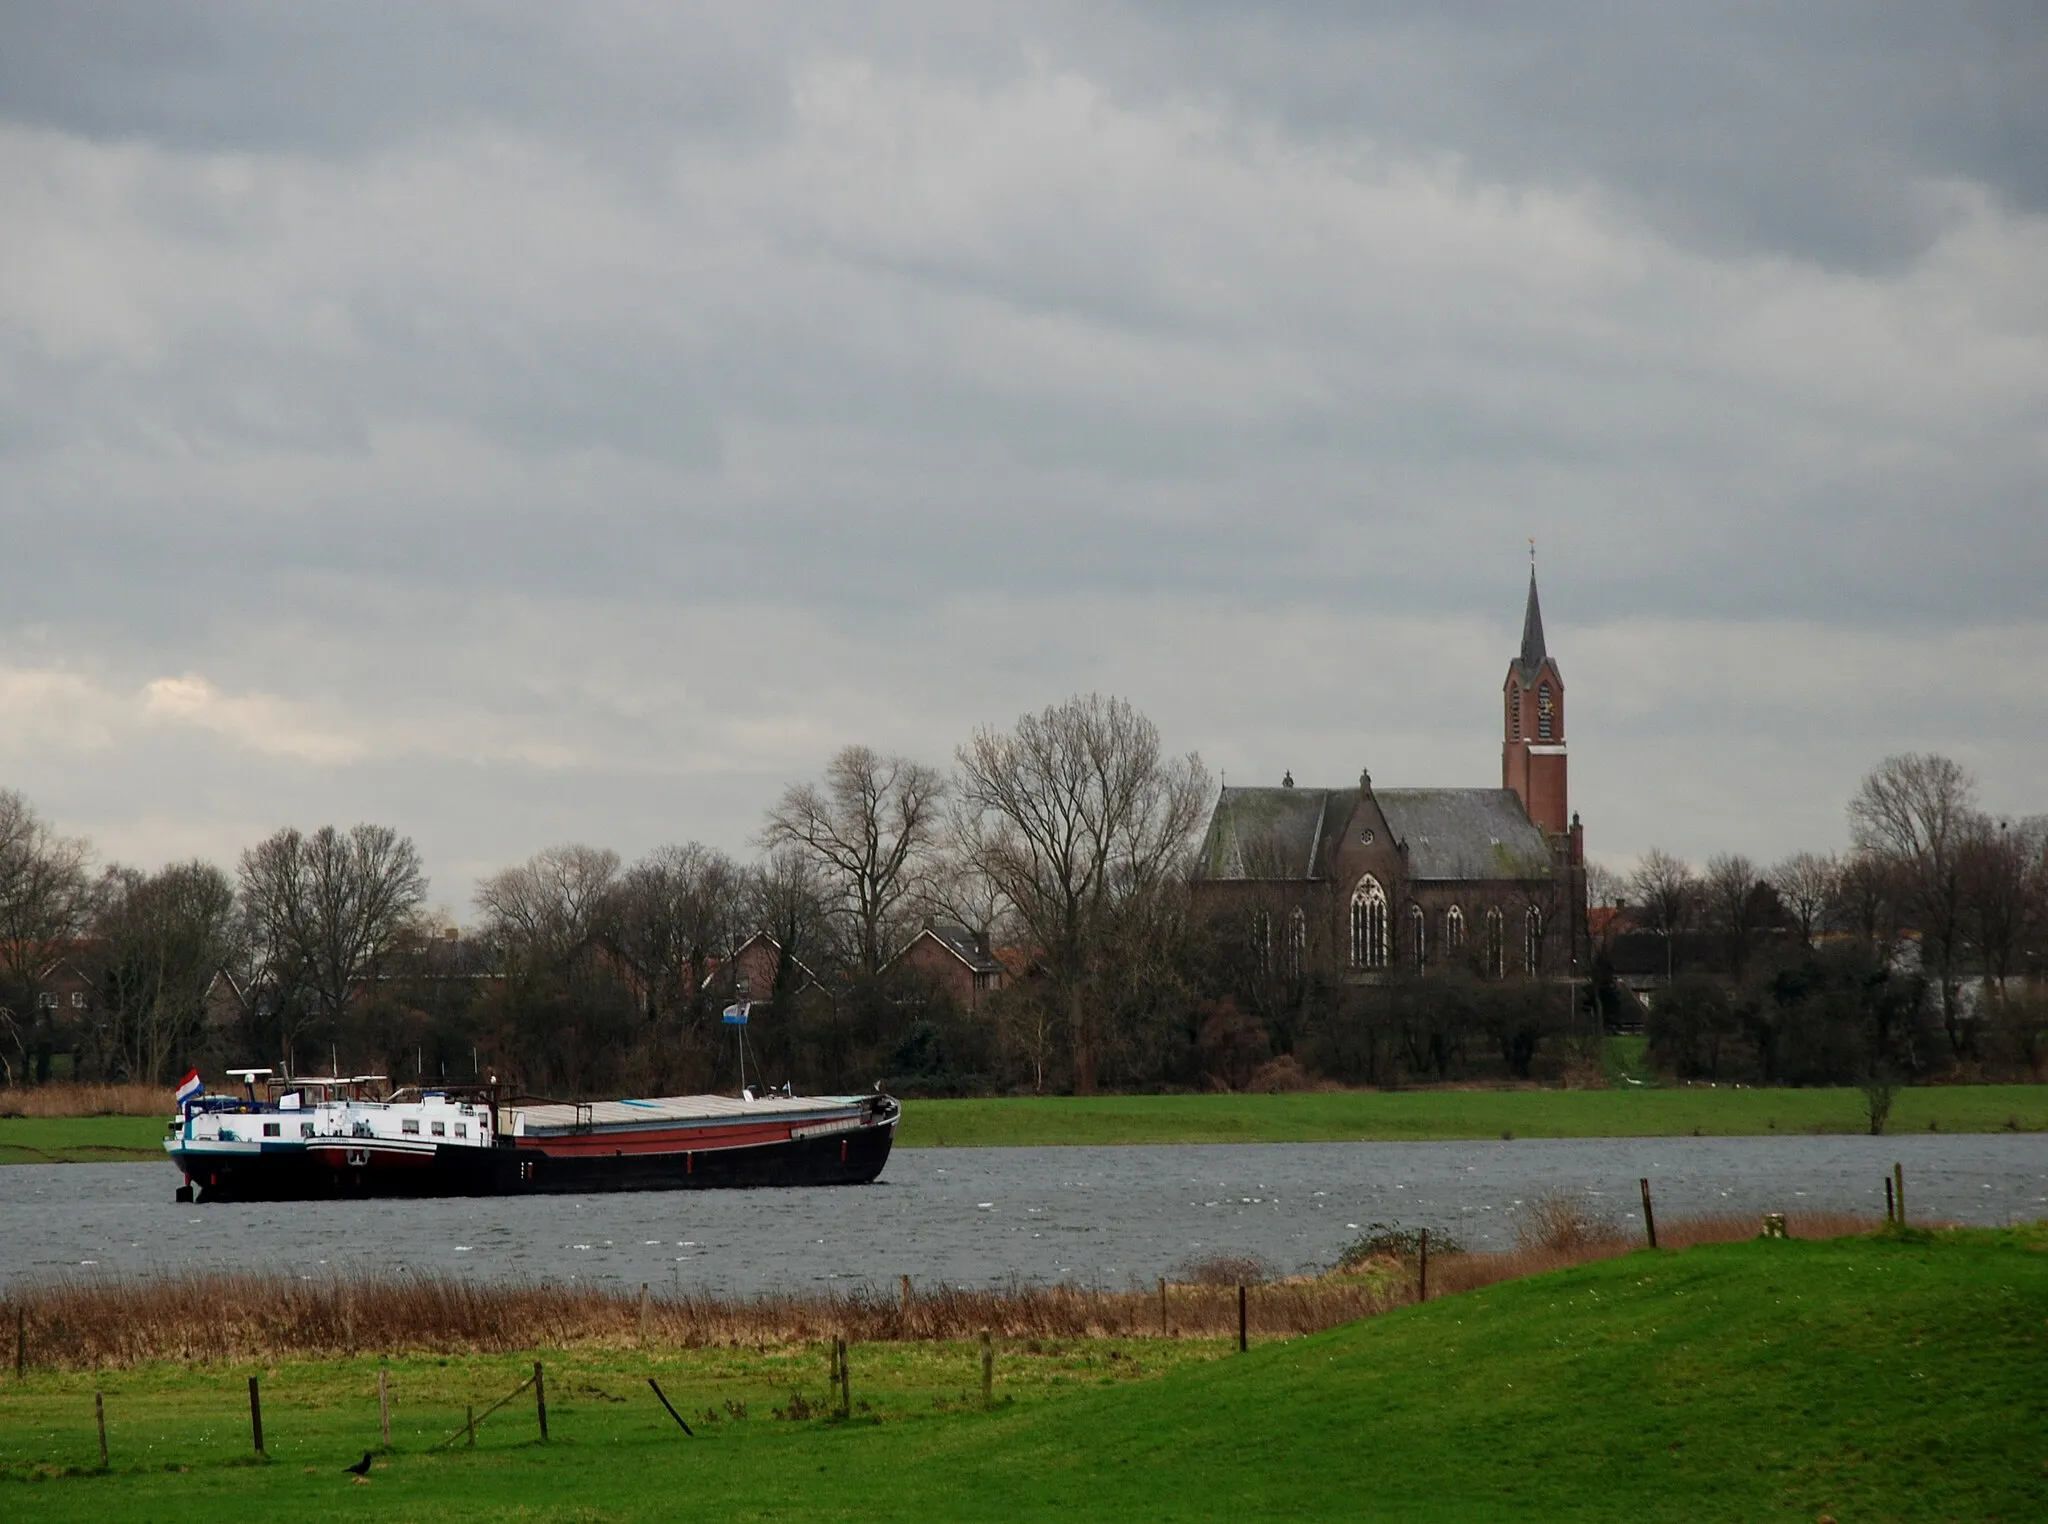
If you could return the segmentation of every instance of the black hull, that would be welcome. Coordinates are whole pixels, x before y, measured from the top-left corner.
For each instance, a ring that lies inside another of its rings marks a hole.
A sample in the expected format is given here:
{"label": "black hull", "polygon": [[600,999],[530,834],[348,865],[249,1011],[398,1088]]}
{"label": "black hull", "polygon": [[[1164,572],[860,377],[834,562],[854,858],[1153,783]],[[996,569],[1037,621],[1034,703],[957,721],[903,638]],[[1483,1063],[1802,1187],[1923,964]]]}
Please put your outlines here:
{"label": "black hull", "polygon": [[211,1203],[449,1197],[871,1184],[884,1168],[893,1142],[893,1125],[821,1137],[740,1147],[668,1153],[549,1153],[533,1148],[441,1147],[430,1158],[416,1154],[381,1160],[377,1151],[365,1150],[362,1164],[333,1165],[309,1152],[286,1148],[254,1154],[172,1153],[172,1162],[186,1173],[197,1201]]}

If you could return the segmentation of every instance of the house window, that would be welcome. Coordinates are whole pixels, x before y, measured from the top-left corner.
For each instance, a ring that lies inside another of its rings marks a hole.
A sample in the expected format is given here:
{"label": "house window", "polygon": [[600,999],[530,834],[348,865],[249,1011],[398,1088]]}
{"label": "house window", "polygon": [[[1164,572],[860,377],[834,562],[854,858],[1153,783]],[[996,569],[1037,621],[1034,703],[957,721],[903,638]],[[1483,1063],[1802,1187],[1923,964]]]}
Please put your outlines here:
{"label": "house window", "polygon": [[1304,969],[1307,934],[1307,922],[1304,910],[1298,906],[1291,911],[1289,919],[1288,957],[1288,974],[1299,979]]}
{"label": "house window", "polygon": [[417,1119],[404,1119],[401,1124],[401,1130],[403,1134],[417,1135],[419,1131],[419,1123]]}
{"label": "house window", "polygon": [[1421,972],[1426,966],[1426,916],[1420,905],[1411,907],[1410,919],[1413,963],[1417,972]]}
{"label": "house window", "polygon": [[1251,928],[1253,949],[1259,973],[1263,976],[1272,974],[1272,926],[1269,912],[1261,910],[1254,914]]}
{"label": "house window", "polygon": [[1387,962],[1387,903],[1384,890],[1376,879],[1368,875],[1360,881],[1351,902],[1351,961],[1354,968],[1383,969]]}
{"label": "house window", "polygon": [[70,995],[70,1004],[73,1009],[81,1010],[85,1008],[87,1003],[85,993],[81,991],[73,991]]}
{"label": "house window", "polygon": [[1553,738],[1553,702],[1551,689],[1546,682],[1538,688],[1538,728],[1539,738],[1546,741]]}
{"label": "house window", "polygon": [[438,1121],[431,1122],[431,1131],[432,1135],[437,1137],[446,1136],[446,1122]]}
{"label": "house window", "polygon": [[1487,909],[1485,921],[1485,971],[1488,976],[1497,979],[1504,976],[1504,938],[1501,912],[1497,907]]}
{"label": "house window", "polygon": [[59,1002],[56,992],[40,992],[37,997],[37,1007],[44,1009],[57,1009]]}
{"label": "house window", "polygon": [[1525,924],[1525,967],[1531,973],[1537,973],[1542,967],[1543,938],[1543,924],[1541,912],[1536,907],[1531,907],[1526,911]]}
{"label": "house window", "polygon": [[1462,949],[1465,939],[1465,924],[1461,907],[1453,905],[1445,912],[1444,923],[1444,944],[1447,953],[1452,953]]}
{"label": "house window", "polygon": [[972,988],[977,991],[985,991],[995,988],[996,982],[996,974],[992,971],[977,971],[972,974]]}

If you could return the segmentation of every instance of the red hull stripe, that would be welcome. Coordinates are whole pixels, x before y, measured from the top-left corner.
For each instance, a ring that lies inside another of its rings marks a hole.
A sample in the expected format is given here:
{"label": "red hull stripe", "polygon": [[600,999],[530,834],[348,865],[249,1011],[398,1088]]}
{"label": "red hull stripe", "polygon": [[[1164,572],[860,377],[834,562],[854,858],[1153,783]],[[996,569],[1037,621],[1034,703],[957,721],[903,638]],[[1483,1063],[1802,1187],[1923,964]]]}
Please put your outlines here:
{"label": "red hull stripe", "polygon": [[676,1153],[686,1151],[707,1152],[790,1142],[792,1127],[786,1122],[713,1129],[620,1131],[547,1137],[524,1136],[515,1140],[518,1146],[557,1156]]}

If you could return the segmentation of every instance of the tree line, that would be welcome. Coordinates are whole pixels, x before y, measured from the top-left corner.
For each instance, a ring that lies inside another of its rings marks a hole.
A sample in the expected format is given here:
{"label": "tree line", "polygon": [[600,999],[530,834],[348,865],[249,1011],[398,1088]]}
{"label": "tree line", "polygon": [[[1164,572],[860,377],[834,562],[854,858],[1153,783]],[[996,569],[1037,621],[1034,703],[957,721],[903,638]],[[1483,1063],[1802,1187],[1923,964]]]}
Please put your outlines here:
{"label": "tree line", "polygon": [[[694,842],[661,847],[634,862],[587,843],[551,847],[482,881],[464,931],[427,911],[427,880],[415,844],[385,825],[282,830],[242,853],[232,871],[202,861],[95,871],[87,843],[60,835],[18,794],[0,792],[0,1079],[129,1078],[161,1084],[191,1063],[289,1062],[429,1082],[492,1075],[537,1094],[654,1093],[731,1086],[738,1047],[719,1012],[741,993],[735,948],[765,959],[748,1033],[751,1074],[806,1090],[889,1088],[918,1095],[1591,1077],[1602,1032],[1644,1022],[1655,1061],[1679,1077],[1821,1084],[2036,1069],[2047,1024],[2025,961],[2048,929],[2048,824],[1984,816],[1967,772],[1945,757],[1892,757],[1866,777],[1848,806],[1853,848],[1843,856],[1798,852],[1766,870],[1727,854],[1702,871],[1653,849],[1626,879],[1591,868],[1596,957],[1587,978],[1495,980],[1460,966],[1359,981],[1323,938],[1278,961],[1248,913],[1201,914],[1194,851],[1215,793],[1199,756],[1168,753],[1152,723],[1125,701],[1090,694],[969,737],[946,770],[856,744],[839,751],[816,778],[788,786],[765,814],[749,861]],[[1006,987],[971,1002],[897,957],[925,924],[959,927],[1003,955]],[[1633,979],[1626,965],[1648,939],[1654,977]]]}

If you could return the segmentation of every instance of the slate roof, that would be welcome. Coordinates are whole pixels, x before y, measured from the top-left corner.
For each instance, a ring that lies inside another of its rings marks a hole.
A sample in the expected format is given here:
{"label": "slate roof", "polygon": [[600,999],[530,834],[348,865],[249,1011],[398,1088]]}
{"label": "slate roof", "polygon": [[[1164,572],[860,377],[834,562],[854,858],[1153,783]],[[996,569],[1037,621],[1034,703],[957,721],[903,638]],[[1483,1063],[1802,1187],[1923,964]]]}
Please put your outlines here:
{"label": "slate roof", "polygon": [[1225,787],[1221,791],[1199,859],[1208,877],[1220,879],[1308,879],[1320,876],[1335,834],[1341,832],[1355,804],[1358,791],[1279,787]]}
{"label": "slate roof", "polygon": [[1409,874],[1415,880],[1531,880],[1551,877],[1553,856],[1541,832],[1529,819],[1519,797],[1510,789],[1408,789],[1378,791],[1376,796],[1396,841],[1407,845]]}
{"label": "slate roof", "polygon": [[[1537,880],[1552,876],[1551,850],[1514,793],[1505,789],[1380,789],[1374,794],[1396,842],[1407,844],[1409,876],[1416,880]],[[1223,788],[1201,850],[1200,865],[1210,879],[1304,880],[1325,877],[1338,840],[1358,800],[1358,789],[1248,788]]]}

